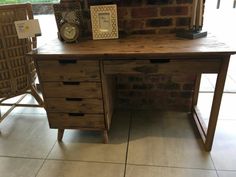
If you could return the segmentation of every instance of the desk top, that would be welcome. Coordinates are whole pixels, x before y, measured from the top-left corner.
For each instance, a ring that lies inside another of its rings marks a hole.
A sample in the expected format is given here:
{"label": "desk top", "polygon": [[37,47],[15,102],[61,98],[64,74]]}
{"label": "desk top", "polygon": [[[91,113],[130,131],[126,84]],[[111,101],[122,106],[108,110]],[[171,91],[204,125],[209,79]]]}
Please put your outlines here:
{"label": "desk top", "polygon": [[153,58],[157,59],[160,58],[174,58],[183,57],[185,58],[190,57],[209,56],[228,56],[236,53],[236,47],[234,48],[228,46],[224,43],[218,41],[216,37],[210,35],[206,37],[192,40],[180,38],[178,38],[173,35],[134,35],[118,39],[102,40],[84,40],[77,43],[64,43],[56,39],[51,41],[43,46],[36,49],[29,54],[41,58],[48,57],[52,55],[66,55],[67,57],[71,57],[92,58],[115,59],[136,58],[134,59]]}

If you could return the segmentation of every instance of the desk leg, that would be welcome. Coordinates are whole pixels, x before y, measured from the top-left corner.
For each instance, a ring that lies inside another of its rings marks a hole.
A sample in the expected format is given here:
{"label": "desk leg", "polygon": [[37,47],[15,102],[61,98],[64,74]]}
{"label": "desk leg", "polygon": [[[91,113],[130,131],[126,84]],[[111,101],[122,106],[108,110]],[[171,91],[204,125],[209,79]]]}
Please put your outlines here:
{"label": "desk leg", "polygon": [[104,143],[104,144],[108,144],[109,139],[108,136],[108,132],[109,131],[105,130],[103,131]]}
{"label": "desk leg", "polygon": [[58,138],[57,136],[58,141],[62,141],[62,140],[64,133],[64,129],[58,129]]}
{"label": "desk leg", "polygon": [[215,131],[217,123],[220,106],[225,83],[227,72],[230,56],[222,59],[222,62],[220,70],[217,77],[217,81],[216,82],[214,95],[212,105],[209,122],[206,136],[205,147],[207,151],[210,151],[212,147]]}
{"label": "desk leg", "polygon": [[204,122],[203,117],[202,117],[200,112],[197,106],[198,101],[199,91],[201,79],[201,74],[198,74],[196,77],[194,91],[192,103],[192,116],[194,120],[199,132],[204,143],[205,143],[206,139],[207,129],[207,127]]}
{"label": "desk leg", "polygon": [[201,74],[199,74],[196,76],[195,85],[194,92],[192,104],[193,107],[197,105],[199,92],[201,78]]}

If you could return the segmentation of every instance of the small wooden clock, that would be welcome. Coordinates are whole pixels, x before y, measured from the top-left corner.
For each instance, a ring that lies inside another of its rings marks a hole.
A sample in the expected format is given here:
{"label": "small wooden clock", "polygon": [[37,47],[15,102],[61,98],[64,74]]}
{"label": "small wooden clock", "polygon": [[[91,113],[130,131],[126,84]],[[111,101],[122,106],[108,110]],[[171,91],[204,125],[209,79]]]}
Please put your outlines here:
{"label": "small wooden clock", "polygon": [[58,35],[59,39],[65,42],[74,42],[78,41],[81,35],[81,27],[83,22],[82,21],[81,9],[80,2],[75,1],[71,0],[63,0],[65,1],[61,1],[60,4],[55,4],[53,5],[56,21],[58,29]]}
{"label": "small wooden clock", "polygon": [[64,23],[61,27],[59,33],[60,31],[60,35],[62,39],[66,42],[74,42],[78,40],[79,36],[79,28],[76,24],[72,23]]}

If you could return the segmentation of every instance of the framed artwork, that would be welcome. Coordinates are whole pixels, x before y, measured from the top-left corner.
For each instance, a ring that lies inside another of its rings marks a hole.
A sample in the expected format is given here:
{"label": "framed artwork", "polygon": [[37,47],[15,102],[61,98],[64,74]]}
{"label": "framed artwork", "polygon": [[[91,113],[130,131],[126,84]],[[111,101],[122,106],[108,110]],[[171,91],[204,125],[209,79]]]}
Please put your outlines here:
{"label": "framed artwork", "polygon": [[94,40],[101,39],[111,39],[118,38],[118,29],[117,10],[117,6],[115,5],[100,5],[96,6],[90,6],[91,17],[92,27],[92,32],[93,38]]}

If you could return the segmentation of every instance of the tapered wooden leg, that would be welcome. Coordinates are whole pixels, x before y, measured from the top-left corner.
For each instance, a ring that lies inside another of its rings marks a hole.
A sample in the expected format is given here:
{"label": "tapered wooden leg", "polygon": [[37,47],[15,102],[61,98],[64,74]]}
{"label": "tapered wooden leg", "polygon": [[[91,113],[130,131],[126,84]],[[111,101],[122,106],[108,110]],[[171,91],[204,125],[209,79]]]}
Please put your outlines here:
{"label": "tapered wooden leg", "polygon": [[64,129],[58,129],[58,138],[57,136],[58,141],[62,141],[62,140],[64,133]]}
{"label": "tapered wooden leg", "polygon": [[229,57],[225,57],[222,62],[221,69],[220,67],[220,71],[218,74],[216,82],[214,95],[212,105],[209,122],[207,132],[206,138],[205,147],[207,151],[210,151],[212,147],[213,141],[214,136],[217,123],[220,106],[224,88],[226,77],[229,61]]}
{"label": "tapered wooden leg", "polygon": [[105,130],[103,131],[104,143],[104,144],[108,144],[108,140],[109,142],[108,137],[108,132],[109,131]]}
{"label": "tapered wooden leg", "polygon": [[198,74],[196,77],[194,91],[192,103],[192,107],[193,109],[195,105],[196,106],[198,101],[199,91],[201,79],[201,74]]}

